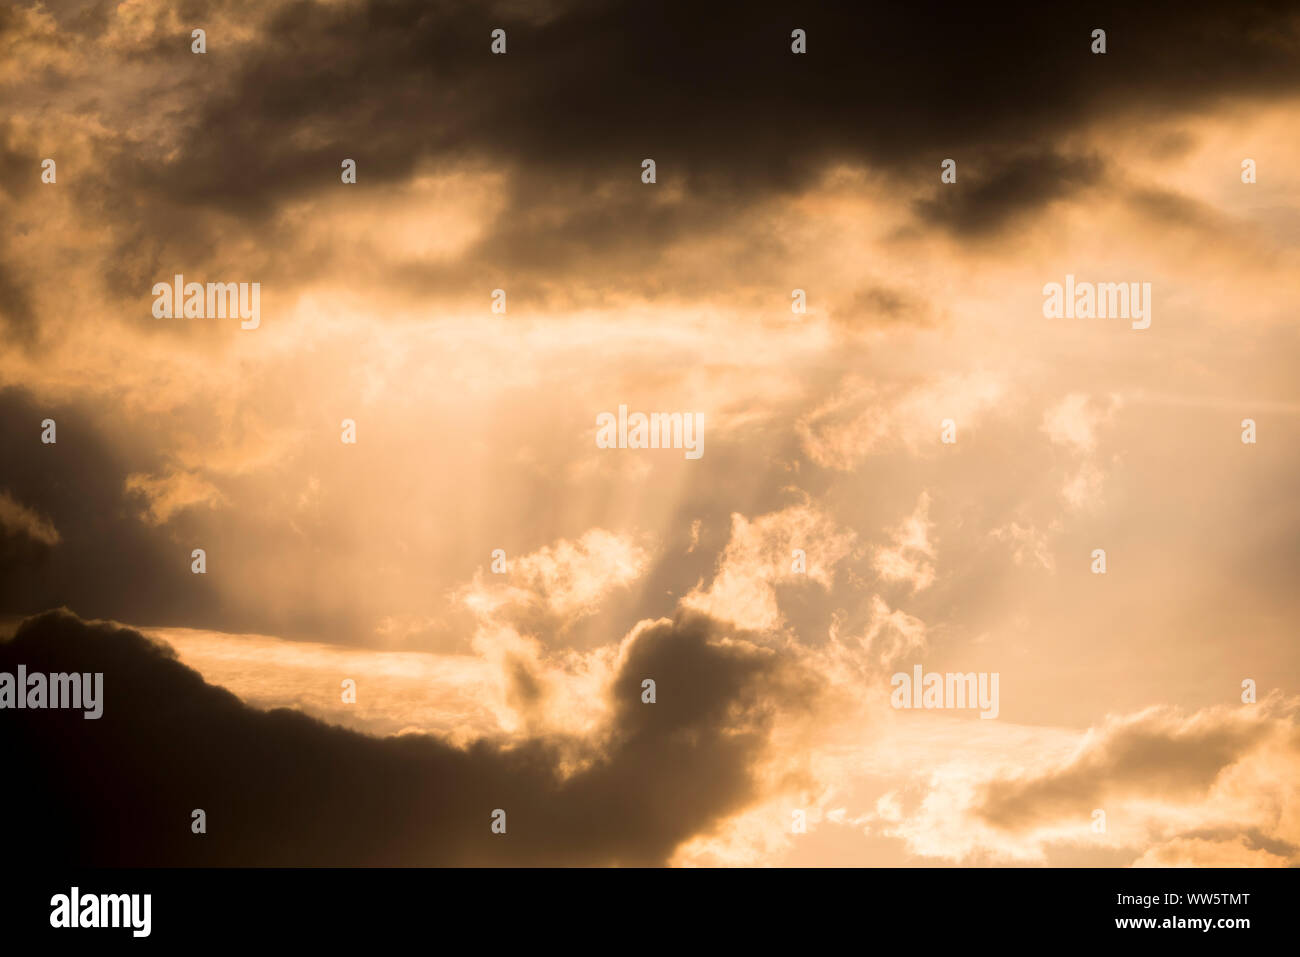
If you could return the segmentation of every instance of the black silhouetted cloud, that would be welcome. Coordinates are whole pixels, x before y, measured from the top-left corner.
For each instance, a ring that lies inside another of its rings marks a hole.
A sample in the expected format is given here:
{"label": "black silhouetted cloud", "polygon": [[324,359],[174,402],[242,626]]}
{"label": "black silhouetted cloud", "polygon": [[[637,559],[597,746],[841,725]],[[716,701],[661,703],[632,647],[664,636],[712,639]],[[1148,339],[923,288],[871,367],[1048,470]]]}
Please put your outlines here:
{"label": "black silhouetted cloud", "polygon": [[[0,739],[6,759],[23,772],[4,789],[3,816],[14,855],[97,865],[307,865],[662,864],[680,843],[757,797],[750,766],[763,751],[773,710],[808,689],[774,654],[750,646],[716,641],[716,627],[703,617],[648,624],[632,638],[613,687],[613,723],[595,742],[531,741],[510,748],[483,741],[461,750],[426,735],[373,738],[285,710],[259,712],[179,663],[170,649],[132,630],[105,623],[87,623],[63,609],[27,619],[0,648],[0,672],[103,672],[103,717],[86,721],[80,711],[16,710],[0,713]],[[655,704],[642,703],[642,678],[653,676],[659,688]],[[507,834],[493,834],[489,826],[495,809],[506,810]],[[191,810],[206,811],[207,834],[191,834]],[[576,769],[562,772],[562,760],[576,758]]]}
{"label": "black silhouetted cloud", "polygon": [[[51,20],[12,11],[0,26],[32,63],[80,82],[69,50],[96,46],[139,80],[96,85],[94,99],[77,102],[102,167],[84,168],[61,182],[104,221],[112,251],[102,277],[126,300],[173,265],[251,264],[279,286],[329,277],[340,263],[285,212],[338,191],[340,159],[353,158],[369,195],[434,170],[498,170],[498,206],[452,263],[385,264],[387,281],[417,296],[464,294],[508,270],[516,292],[545,303],[549,285],[598,261],[610,282],[632,283],[667,245],[728,235],[766,198],[799,194],[840,163],[870,169],[905,187],[937,177],[939,161],[953,156],[973,189],[917,202],[918,223],[967,236],[991,235],[1056,199],[1073,196],[1105,175],[1092,144],[1078,144],[1094,121],[1122,122],[1138,140],[1152,111],[1169,120],[1227,100],[1296,92],[1300,84],[1295,6],[1282,3],[1057,6],[1022,2],[991,9],[919,3],[874,7],[844,2],[799,9],[773,3],[659,4],[651,11],[617,2],[467,5],[406,0],[364,0],[344,3],[187,4],[185,22],[208,24],[208,54],[191,55],[187,28],[167,6],[119,23],[96,4],[53,3]],[[36,319],[20,269],[0,262],[0,305],[12,330],[30,339]],[[9,135],[0,169],[36,170],[38,143]],[[647,203],[638,178],[642,157],[658,161],[660,185],[679,192],[675,201]],[[256,253],[227,242],[230,225],[263,240]],[[766,252],[764,230],[747,228],[747,260]],[[489,32],[507,29],[509,54],[489,54]],[[806,29],[809,53],[791,55],[790,33]],[[1091,54],[1091,31],[1108,30],[1108,53]],[[170,106],[163,124],[152,114],[162,102]]]}

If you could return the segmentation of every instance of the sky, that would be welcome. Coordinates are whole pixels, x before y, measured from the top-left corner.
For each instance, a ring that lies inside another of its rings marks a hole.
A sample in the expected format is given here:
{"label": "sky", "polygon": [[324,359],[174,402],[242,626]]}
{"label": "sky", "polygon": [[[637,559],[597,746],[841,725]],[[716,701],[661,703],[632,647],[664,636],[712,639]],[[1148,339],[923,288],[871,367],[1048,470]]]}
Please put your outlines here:
{"label": "sky", "polygon": [[[45,2],[0,9],[0,634],[0,670],[103,671],[105,716],[0,710],[0,735],[34,770],[4,813],[85,863],[733,866],[1293,866],[1300,863],[1300,654],[1298,608],[1300,364],[1300,12],[1287,3],[1006,5],[1003,11],[910,4],[302,2]],[[233,318],[159,317],[155,288],[183,281],[259,284],[257,327]],[[600,423],[623,408],[702,422],[690,448],[605,447]],[[901,707],[895,676],[996,675],[996,707]],[[1051,315],[1049,285],[1123,283],[1149,290],[1144,316]]]}

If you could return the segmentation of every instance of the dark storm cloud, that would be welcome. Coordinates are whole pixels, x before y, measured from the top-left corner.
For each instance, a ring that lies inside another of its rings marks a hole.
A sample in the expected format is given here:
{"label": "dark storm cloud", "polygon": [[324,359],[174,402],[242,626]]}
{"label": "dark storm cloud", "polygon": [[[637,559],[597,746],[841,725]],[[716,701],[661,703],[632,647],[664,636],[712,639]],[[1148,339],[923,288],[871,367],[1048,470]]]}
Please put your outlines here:
{"label": "dark storm cloud", "polygon": [[[759,3],[567,4],[525,14],[519,7],[373,0],[346,4],[293,3],[278,9],[246,47],[210,35],[206,58],[177,43],[172,65],[193,106],[170,117],[182,134],[177,151],[139,142],[106,150],[114,188],[137,205],[117,214],[119,259],[163,264],[217,254],[217,233],[234,217],[244,232],[260,230],[285,202],[338,187],[341,157],[357,159],[360,185],[404,182],[423,160],[445,169],[467,161],[511,171],[506,211],[464,258],[476,290],[485,276],[509,268],[517,281],[600,262],[630,273],[672,239],[723,230],[760,199],[805,188],[831,163],[860,162],[908,183],[937,182],[940,159],[958,158],[962,185],[916,208],[923,222],[971,236],[995,232],[1023,213],[1094,183],[1100,174],[1092,159],[1059,152],[1059,137],[1100,116],[1141,118],[1209,108],[1232,94],[1260,95],[1300,89],[1296,13],[1284,3],[1214,4],[967,6],[827,4],[811,9]],[[683,186],[685,203],[652,208],[643,201],[639,163],[656,158],[660,183]],[[497,26],[508,30],[509,54],[489,54],[489,32]],[[808,31],[809,53],[795,57],[788,48],[793,27]],[[1101,57],[1088,49],[1093,27],[1108,30],[1109,51]],[[234,7],[193,4],[186,22]],[[442,288],[450,277],[416,272],[409,280]],[[278,265],[299,277],[311,267],[300,259]],[[627,187],[625,194],[591,195],[608,185]],[[199,209],[220,217],[196,222]]]}
{"label": "dark storm cloud", "polygon": [[983,168],[966,163],[959,168],[962,190],[939,187],[932,197],[918,202],[914,209],[921,220],[936,226],[944,227],[960,237],[973,237],[997,232],[1025,213],[1039,209],[1052,201],[1077,194],[1081,189],[1099,183],[1104,165],[1096,157],[1069,157],[1053,153],[1038,153],[997,161]]}
{"label": "dark storm cloud", "polygon": [[[744,201],[760,190],[797,188],[830,159],[937,168],[936,150],[1035,143],[1105,112],[1153,107],[1180,108],[1221,94],[1297,89],[1295,13],[1284,4],[1258,4],[1224,11],[1208,4],[1090,6],[1079,12],[1036,4],[961,9],[912,3],[881,9],[846,3],[798,10],[774,3],[660,4],[652,11],[624,4],[574,4],[543,24],[520,22],[507,12],[416,0],[341,5],[294,4],[280,10],[229,84],[208,96],[178,160],[140,170],[141,186],[256,213],[297,191],[335,185],[339,155],[360,154],[372,178],[404,177],[420,155],[487,154],[509,163],[557,167],[579,182],[611,179],[653,154],[671,177],[683,176],[693,189]],[[511,47],[504,58],[488,54],[488,33],[496,25],[508,29]],[[1111,50],[1103,57],[1089,53],[1090,30],[1106,26]],[[809,31],[809,54],[792,56],[788,36],[795,25]],[[301,147],[306,130],[319,146]]]}
{"label": "dark storm cloud", "polygon": [[[218,588],[190,572],[190,546],[173,538],[173,529],[154,528],[140,521],[141,502],[129,499],[123,490],[128,473],[158,469],[162,458],[156,453],[134,453],[130,447],[114,446],[86,413],[67,407],[39,406],[18,389],[0,390],[0,446],[11,452],[0,461],[0,488],[20,504],[48,518],[62,538],[58,545],[40,545],[26,536],[0,528],[0,614],[26,614],[64,603],[92,615],[156,624],[177,624],[251,631],[254,622],[240,610],[223,606]],[[58,442],[41,443],[41,421],[46,418],[55,419]],[[208,575],[220,572],[215,561]],[[205,540],[210,551],[219,547]]]}
{"label": "dark storm cloud", "polygon": [[[289,710],[258,712],[177,662],[173,652],[134,631],[104,623],[87,624],[63,609],[26,620],[0,649],[0,671],[103,672],[103,716],[86,721],[80,711],[0,711],[0,751],[17,776],[0,799],[12,855],[91,865],[305,865],[660,864],[682,842],[757,796],[750,768],[766,741],[771,711],[807,690],[772,653],[711,642],[715,626],[703,617],[658,624],[639,633],[613,686],[614,725],[587,767],[565,780],[558,773],[560,751],[541,739],[508,749],[481,742],[461,751],[427,735],[375,738],[334,727]],[[641,704],[642,677],[658,680],[658,703]],[[507,834],[490,833],[491,814],[497,807],[507,811]],[[191,834],[191,810],[207,812],[208,834]]]}

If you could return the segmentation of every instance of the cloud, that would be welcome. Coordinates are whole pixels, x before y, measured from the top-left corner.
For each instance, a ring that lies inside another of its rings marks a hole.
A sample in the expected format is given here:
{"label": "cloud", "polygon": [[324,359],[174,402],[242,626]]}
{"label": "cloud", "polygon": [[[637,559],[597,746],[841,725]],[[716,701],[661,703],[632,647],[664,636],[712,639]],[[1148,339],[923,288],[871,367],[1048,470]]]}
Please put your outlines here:
{"label": "cloud", "polygon": [[[765,228],[765,204],[809,193],[832,169],[872,170],[913,211],[914,227],[976,238],[1007,234],[1028,216],[1099,181],[1101,172],[1091,150],[1068,141],[1097,122],[1138,123],[1157,109],[1173,117],[1231,97],[1258,98],[1300,88],[1294,13],[1260,1],[1227,13],[1205,3],[1182,6],[1176,18],[1159,9],[1096,9],[1117,40],[1104,58],[1088,53],[1091,24],[1067,10],[1022,3],[990,30],[978,13],[905,7],[881,15],[844,2],[800,13],[810,52],[791,54],[789,12],[781,4],[727,2],[705,9],[675,0],[653,21],[615,2],[474,6],[413,0],[353,0],[330,4],[197,2],[181,17],[164,2],[134,2],[53,16],[38,5],[15,8],[0,23],[6,65],[0,83],[22,108],[7,148],[29,172],[45,153],[38,129],[64,145],[71,166],[59,184],[78,216],[111,191],[101,228],[102,282],[124,301],[181,262],[191,269],[255,269],[268,288],[327,281],[360,260],[413,301],[473,295],[504,272],[530,300],[599,302],[618,290],[664,295],[657,264],[705,239],[738,242],[754,276],[789,251],[785,238]],[[40,312],[17,280],[39,243],[25,244],[0,271],[0,304],[14,330],[34,337]],[[477,194],[469,224],[423,187],[432,172]],[[396,206],[389,257],[357,254],[376,239],[373,209]],[[366,210],[340,194],[339,163],[356,158]],[[357,235],[321,243],[304,236],[303,224],[348,221]],[[414,222],[436,214],[444,224],[435,257]],[[204,22],[210,47],[202,57],[189,53],[188,23]],[[959,185],[938,187],[938,162],[949,155],[959,158]],[[651,153],[659,164],[659,182],[651,192],[639,182],[640,161]],[[493,25],[508,29],[509,55],[487,53]],[[866,293],[886,318],[897,311],[892,293]],[[862,90],[886,90],[865,118]],[[717,271],[707,262],[691,288],[706,288]],[[50,212],[44,203],[23,208],[24,220]],[[1254,17],[1268,20],[1270,30],[1242,29]],[[936,80],[935,62],[960,84]],[[1017,72],[988,68],[1012,61]]]}
{"label": "cloud", "polygon": [[898,609],[890,609],[887,603],[878,596],[873,596],[871,606],[872,614],[870,624],[861,639],[865,652],[875,657],[883,670],[926,646],[926,629],[923,621]]}
{"label": "cloud", "polygon": [[974,238],[998,233],[1027,213],[1040,210],[1054,200],[1069,197],[1101,180],[1104,165],[1096,157],[1072,157],[1047,151],[990,161],[987,166],[963,163],[958,165],[958,182],[964,184],[960,190],[951,189],[952,184],[940,185],[933,196],[915,202],[915,209],[922,220],[946,228],[961,238]]}
{"label": "cloud", "polygon": [[[1276,694],[1254,705],[1204,708],[1190,713],[1162,705],[1108,720],[1084,734],[1070,755],[1037,763],[1029,755],[991,767],[939,766],[921,789],[920,799],[889,832],[905,838],[914,852],[947,859],[1050,863],[1090,850],[1107,854],[1114,863],[1214,865],[1300,863],[1300,737],[1296,725],[1296,703]],[[1097,810],[1105,812],[1105,832],[1092,830]]]}
{"label": "cloud", "polygon": [[[664,168],[680,167],[695,191],[744,193],[797,186],[831,156],[897,163],[904,151],[933,149],[941,139],[958,147],[994,143],[1002,150],[1110,109],[1138,110],[1155,99],[1172,106],[1210,93],[1284,88],[1298,77],[1283,15],[1274,40],[1239,29],[1207,34],[1226,14],[1197,4],[1173,22],[1159,11],[1095,10],[1123,40],[1105,59],[1088,54],[1089,31],[1067,12],[1025,4],[993,29],[974,34],[968,17],[909,7],[871,18],[849,3],[804,13],[811,51],[805,58],[790,55],[788,14],[780,5],[726,3],[706,9],[672,3],[663,17],[648,21],[616,3],[555,3],[526,16],[516,6],[496,8],[496,20],[461,17],[456,6],[374,0],[312,7],[282,4],[267,14],[256,42],[231,54],[235,70],[186,129],[180,153],[150,170],[158,190],[204,202],[239,194],[250,212],[306,185],[301,170],[365,128],[373,178],[403,175],[417,157],[475,149],[515,161],[579,168],[602,180],[646,142],[660,143]],[[860,89],[893,89],[877,124],[850,124]],[[247,166],[237,169],[199,133],[220,128],[229,143],[257,143],[263,149],[242,151]],[[1038,197],[1033,184],[1060,178],[1049,171],[984,188],[1003,197]],[[798,149],[780,149],[792,132],[762,121],[797,103]],[[509,26],[509,56],[486,57],[488,21]],[[941,62],[964,82],[932,96],[932,62]],[[400,125],[386,122],[396,110],[435,122]],[[1011,58],[1025,71],[1017,75],[985,67]],[[910,55],[909,44],[923,40],[933,57],[922,61]],[[696,42],[683,43],[680,25],[686,15]],[[864,58],[861,43],[885,38]],[[581,57],[582,72],[558,68]],[[645,82],[621,83],[630,68]],[[276,99],[251,95],[274,85]],[[433,69],[437,84],[422,82],[426,70]],[[707,104],[696,95],[701,88],[713,91]],[[772,159],[760,165],[748,161],[759,153]]]}
{"label": "cloud", "polygon": [[7,332],[20,342],[29,343],[33,340],[37,327],[36,313],[31,298],[28,285],[17,277],[14,269],[4,262],[0,260],[0,318],[7,328]]}
{"label": "cloud", "polygon": [[1090,454],[1096,450],[1098,428],[1110,420],[1121,404],[1119,396],[1110,396],[1106,402],[1100,402],[1085,394],[1073,393],[1064,397],[1045,412],[1041,428],[1053,443],[1083,454]]}
{"label": "cloud", "polygon": [[139,473],[128,475],[125,482],[125,490],[141,495],[147,501],[147,510],[143,517],[148,524],[159,525],[164,524],[179,511],[196,506],[217,507],[227,502],[220,490],[194,471],[183,470],[172,468],[162,475],[154,476]]}
{"label": "cloud", "polygon": [[[1049,571],[1055,571],[1055,559],[1049,547],[1047,532],[1040,530],[1031,524],[1023,525],[1014,520],[1006,524],[992,529],[989,534],[991,540],[1008,544],[1013,561],[1018,565],[1034,565]],[[1060,529],[1058,525],[1049,530],[1056,531]]]}
{"label": "cloud", "polygon": [[[735,512],[731,517],[731,535],[709,587],[696,586],[682,601],[683,607],[692,608],[747,629],[770,632],[779,628],[784,620],[778,601],[776,586],[815,582],[828,591],[833,583],[835,566],[852,551],[856,535],[851,530],[841,529],[821,510],[806,503],[749,519]],[[795,549],[806,552],[805,569],[796,570]]]}
{"label": "cloud", "polygon": [[[105,713],[93,723],[77,712],[29,710],[8,712],[0,730],[4,754],[24,771],[24,787],[4,789],[0,805],[16,854],[91,866],[204,865],[662,864],[679,844],[757,798],[751,766],[763,754],[774,713],[809,692],[801,677],[773,652],[729,639],[717,625],[700,616],[642,624],[624,641],[610,695],[612,720],[599,736],[566,753],[563,742],[535,739],[507,746],[481,739],[461,749],[425,734],[378,738],[331,726],[291,710],[257,711],[179,663],[171,649],[125,627],[81,621],[65,610],[24,620],[11,640],[0,644],[0,669],[13,672],[21,662],[32,672],[103,672]],[[208,833],[192,835],[189,818],[194,807],[206,810]],[[507,834],[491,833],[491,814],[497,807],[507,811]],[[657,681],[657,703],[641,703],[642,680]]]}
{"label": "cloud", "polygon": [[[503,737],[508,731],[494,710],[490,690],[499,679],[494,663],[484,656],[465,654],[441,654],[423,651],[358,648],[342,645],[290,640],[262,635],[224,633],[181,628],[150,628],[142,633],[165,642],[175,650],[181,663],[199,672],[211,684],[221,686],[257,709],[292,708],[332,724],[380,736],[414,731],[434,734],[460,746],[482,737]],[[344,677],[356,680],[360,692],[354,704],[342,702],[339,684]],[[582,691],[603,704],[604,674],[601,681],[585,683]]]}
{"label": "cloud", "polygon": [[892,533],[892,545],[876,547],[872,563],[883,580],[890,582],[907,582],[914,592],[926,589],[934,582],[935,574],[934,563],[935,551],[929,537],[932,525],[929,519],[929,493],[921,492],[915,510]]}
{"label": "cloud", "polygon": [[[128,473],[123,452],[112,435],[100,430],[92,417],[79,408],[37,402],[18,389],[0,389],[0,447],[16,450],[4,458],[0,480],[15,503],[45,522],[27,527],[57,533],[59,545],[55,549],[12,541],[0,547],[0,609],[22,615],[57,604],[74,604],[99,615],[163,624],[213,625],[219,620],[231,630],[252,630],[249,617],[224,607],[219,595],[196,585],[204,580],[189,573],[189,547],[181,549],[163,529],[138,521],[122,495]],[[47,415],[57,422],[58,443],[41,444],[39,424]],[[162,467],[158,456],[147,452],[131,457],[133,466]],[[183,512],[173,523],[184,523]]]}
{"label": "cloud", "polygon": [[1044,415],[1041,429],[1053,444],[1068,450],[1076,460],[1075,468],[1066,478],[1061,490],[1061,496],[1072,509],[1099,504],[1107,472],[1096,463],[1098,432],[1103,425],[1110,423],[1123,404],[1121,397],[1113,394],[1101,399],[1081,393],[1071,393],[1049,408]]}
{"label": "cloud", "polygon": [[919,382],[875,383],[856,375],[847,377],[834,394],[798,420],[796,427],[804,452],[820,467],[852,472],[872,456],[904,449],[916,455],[940,449],[940,433],[945,419],[954,419],[963,435],[989,410],[996,407],[1007,386],[993,373],[975,372],[928,377]]}
{"label": "cloud", "polygon": [[1197,838],[1178,838],[1151,849],[1133,862],[1133,867],[1282,867],[1293,866],[1288,856],[1275,853],[1261,847],[1251,847],[1248,837],[1240,836],[1232,839],[1216,841]]}
{"label": "cloud", "polygon": [[6,491],[0,489],[0,526],[12,534],[21,534],[40,544],[51,546],[56,545],[62,540],[58,531],[48,519],[17,501]]}
{"label": "cloud", "polygon": [[648,553],[629,538],[597,528],[588,531],[575,542],[562,540],[517,558],[506,558],[506,570],[498,574],[494,568],[491,578],[476,574],[474,583],[458,592],[461,601],[478,613],[489,614],[517,606],[541,609],[557,618],[570,620],[594,613],[602,597],[612,589],[630,584],[644,574],[648,561]]}

